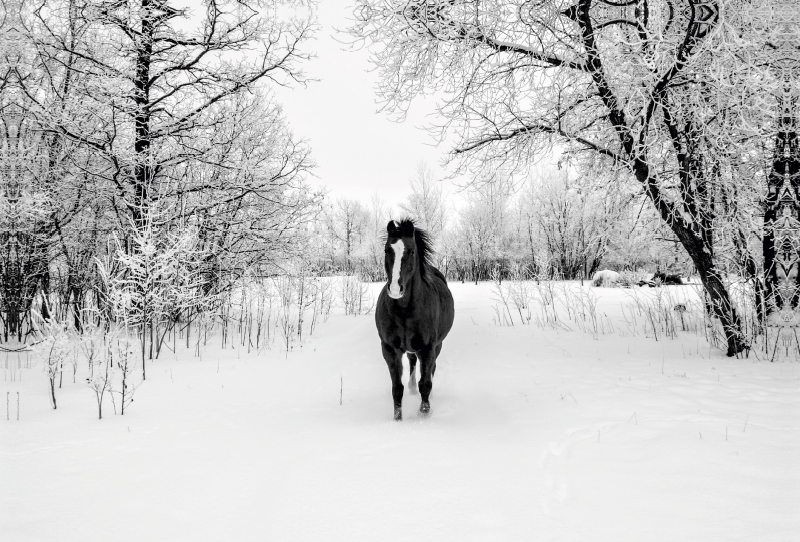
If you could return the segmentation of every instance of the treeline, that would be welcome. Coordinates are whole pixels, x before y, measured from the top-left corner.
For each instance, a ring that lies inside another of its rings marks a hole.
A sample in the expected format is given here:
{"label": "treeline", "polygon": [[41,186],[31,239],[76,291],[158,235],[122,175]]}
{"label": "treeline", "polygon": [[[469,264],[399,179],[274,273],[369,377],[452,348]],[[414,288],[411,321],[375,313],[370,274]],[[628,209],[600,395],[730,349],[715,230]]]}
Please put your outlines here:
{"label": "treeline", "polygon": [[599,269],[654,271],[666,270],[690,275],[692,267],[682,248],[669,235],[665,235],[650,206],[646,205],[641,194],[622,188],[623,183],[601,183],[589,176],[557,171],[531,175],[524,182],[516,184],[497,178],[476,184],[473,189],[453,195],[446,195],[431,169],[421,164],[410,182],[411,194],[399,207],[392,209],[376,194],[368,201],[343,198],[326,202],[322,215],[315,225],[317,229],[314,258],[321,273],[329,274],[358,274],[366,280],[376,281],[384,279],[383,256],[387,221],[409,215],[435,239],[436,264],[450,280],[477,281],[504,278],[510,274],[572,280],[591,277]]}

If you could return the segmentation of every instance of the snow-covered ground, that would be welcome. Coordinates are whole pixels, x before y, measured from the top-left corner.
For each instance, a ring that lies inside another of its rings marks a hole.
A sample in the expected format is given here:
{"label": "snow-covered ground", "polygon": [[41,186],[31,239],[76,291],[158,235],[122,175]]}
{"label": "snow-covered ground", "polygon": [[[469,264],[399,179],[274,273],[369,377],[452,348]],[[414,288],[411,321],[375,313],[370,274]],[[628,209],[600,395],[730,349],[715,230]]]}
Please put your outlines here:
{"label": "snow-covered ground", "polygon": [[[0,541],[283,541],[468,540],[659,541],[800,541],[800,364],[726,358],[694,332],[655,341],[623,324],[621,307],[631,293],[616,289],[593,289],[615,331],[598,335],[531,325],[495,326],[491,285],[451,284],[456,302],[456,322],[439,359],[428,418],[418,415],[419,396],[404,397],[404,422],[393,423],[389,375],[381,355],[372,315],[354,317],[334,313],[300,349],[246,354],[246,349],[221,349],[217,340],[196,359],[191,350],[167,355],[148,366],[148,377],[124,416],[115,416],[107,401],[104,420],[98,420],[93,392],[65,375],[57,410],[50,408],[47,379],[40,366],[18,370],[13,353],[4,374],[2,399],[10,398],[10,421],[0,420]],[[670,291],[692,296],[691,287],[672,287]],[[19,422],[15,420],[17,391],[20,398]]]}

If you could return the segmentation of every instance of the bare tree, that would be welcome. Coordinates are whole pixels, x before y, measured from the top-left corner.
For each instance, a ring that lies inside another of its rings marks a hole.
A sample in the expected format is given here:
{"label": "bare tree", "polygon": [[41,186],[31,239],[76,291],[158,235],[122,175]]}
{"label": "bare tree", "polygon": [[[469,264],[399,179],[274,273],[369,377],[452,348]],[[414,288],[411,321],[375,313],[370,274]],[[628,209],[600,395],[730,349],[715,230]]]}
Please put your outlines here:
{"label": "bare tree", "polygon": [[599,267],[609,247],[609,243],[615,232],[615,226],[631,199],[630,194],[621,194],[618,190],[597,186],[584,177],[570,180],[568,174],[564,172],[544,179],[528,180],[521,198],[525,215],[529,222],[530,245],[532,250],[534,236],[541,240],[551,260],[550,264],[566,279],[590,278]]}
{"label": "bare tree", "polygon": [[441,234],[445,228],[446,223],[445,200],[443,196],[441,184],[435,177],[433,170],[426,164],[422,162],[417,165],[415,175],[410,179],[411,193],[405,202],[400,204],[400,209],[411,216],[415,220],[415,224],[424,229],[429,233],[435,247],[437,247]]}
{"label": "bare tree", "polygon": [[453,235],[455,243],[447,248],[448,257],[456,267],[463,267],[463,274],[468,274],[476,282],[490,279],[494,265],[502,265],[509,255],[509,211],[512,194],[512,186],[507,179],[498,179],[492,182],[480,183],[479,187],[465,194],[465,205],[458,211],[459,219]]}
{"label": "bare tree", "polygon": [[[310,11],[296,11],[289,17],[280,13],[276,2],[261,3],[224,0],[208,4],[207,9],[193,15],[185,8],[175,8],[170,0],[138,0],[132,3],[96,3],[75,4],[75,0],[40,0],[47,9],[34,10],[32,39],[43,55],[57,60],[79,58],[71,69],[92,73],[91,88],[84,88],[80,95],[85,107],[96,110],[100,116],[93,129],[75,122],[53,121],[53,132],[87,143],[112,164],[106,175],[118,190],[120,201],[137,226],[152,199],[159,196],[161,184],[173,182],[174,169],[190,160],[205,161],[221,141],[202,137],[222,126],[230,112],[231,100],[255,89],[260,82],[284,84],[288,81],[305,81],[299,63],[309,57],[299,48],[311,35],[315,24]],[[62,31],[64,16],[87,27],[78,41],[69,39],[73,33]]]}
{"label": "bare tree", "polygon": [[364,205],[357,199],[341,198],[328,208],[326,219],[328,229],[342,256],[341,262],[344,272],[351,273],[355,270],[356,258],[361,249],[367,235],[368,213]]}
{"label": "bare tree", "polygon": [[386,236],[386,225],[390,217],[390,212],[385,202],[376,191],[371,197],[368,207],[368,223],[366,232],[365,251],[365,260],[364,265],[367,276],[370,280],[376,281],[384,278],[384,244]]}
{"label": "bare tree", "polygon": [[[3,177],[6,202],[40,201],[36,222],[0,230],[11,242],[12,256],[2,268],[4,285],[0,298],[10,310],[0,311],[16,331],[38,290],[46,300],[53,288],[56,304],[73,314],[74,326],[80,330],[82,311],[91,292],[103,288],[88,262],[99,256],[113,231],[119,232],[127,251],[137,246],[129,241],[142,229],[150,205],[172,213],[156,226],[165,233],[193,217],[200,228],[210,288],[223,289],[252,266],[271,267],[302,249],[303,227],[319,210],[320,195],[305,185],[305,175],[313,165],[307,145],[293,136],[279,107],[271,99],[268,86],[306,82],[300,65],[308,56],[301,47],[314,31],[313,3],[298,2],[284,9],[282,2],[210,1],[199,13],[176,7],[168,0],[137,0],[132,3],[111,3],[88,0],[5,1],[5,33],[0,37],[5,80],[1,100],[10,141],[24,141],[25,155],[15,162],[28,164],[28,181],[16,174]],[[50,306],[43,301],[42,312],[46,317]],[[13,286],[25,278],[25,289]],[[19,250],[30,245],[30,256]]]}

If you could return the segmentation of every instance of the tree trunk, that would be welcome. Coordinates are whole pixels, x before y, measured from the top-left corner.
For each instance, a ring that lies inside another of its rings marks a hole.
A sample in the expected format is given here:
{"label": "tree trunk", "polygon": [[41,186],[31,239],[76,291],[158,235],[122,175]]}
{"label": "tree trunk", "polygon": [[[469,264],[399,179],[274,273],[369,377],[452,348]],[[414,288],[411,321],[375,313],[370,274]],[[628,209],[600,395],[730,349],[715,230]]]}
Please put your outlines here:
{"label": "tree trunk", "polygon": [[143,227],[149,203],[149,186],[152,181],[153,169],[148,159],[151,142],[150,125],[151,112],[149,99],[150,95],[150,71],[153,47],[154,19],[153,7],[150,0],[141,0],[141,9],[142,15],[140,40],[136,43],[137,53],[134,77],[134,101],[136,108],[134,119],[134,153],[135,159],[133,180],[134,186],[134,203],[132,213],[135,227],[139,229]]}
{"label": "tree trunk", "polygon": [[54,384],[55,378],[54,374],[50,379],[50,388],[53,407],[53,409],[57,409],[56,399],[55,394],[55,386]]}
{"label": "tree trunk", "polygon": [[[142,367],[143,381],[146,380],[145,362],[146,354],[146,347],[147,323],[145,319],[143,319],[141,325],[141,353]],[[145,310],[142,314],[146,314]],[[126,362],[127,364],[127,357]]]}
{"label": "tree trunk", "polygon": [[722,275],[714,262],[711,247],[707,246],[702,235],[698,231],[698,226],[686,220],[677,207],[679,205],[665,199],[662,195],[656,180],[650,174],[647,164],[637,159],[634,165],[634,173],[643,186],[648,197],[654,204],[661,217],[680,241],[692,260],[710,300],[711,309],[722,325],[727,344],[726,356],[734,356],[747,348],[741,328],[741,321],[731,302],[729,294],[722,280]]}
{"label": "tree trunk", "polygon": [[741,328],[740,318],[731,302],[729,293],[722,280],[722,275],[714,263],[711,255],[698,237],[694,235],[693,231],[676,222],[670,224],[674,233],[678,236],[694,264],[709,298],[713,315],[719,318],[723,328],[727,344],[726,356],[734,356],[747,348]]}

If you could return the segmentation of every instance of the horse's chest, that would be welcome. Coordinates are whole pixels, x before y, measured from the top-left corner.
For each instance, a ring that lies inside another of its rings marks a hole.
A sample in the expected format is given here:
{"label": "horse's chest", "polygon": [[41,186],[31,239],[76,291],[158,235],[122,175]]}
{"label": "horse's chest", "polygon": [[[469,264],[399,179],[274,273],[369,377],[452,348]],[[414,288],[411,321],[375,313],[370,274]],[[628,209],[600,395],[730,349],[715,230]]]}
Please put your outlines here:
{"label": "horse's chest", "polygon": [[389,343],[395,348],[401,350],[415,352],[423,348],[429,342],[424,328],[417,321],[413,320],[402,321],[396,322],[389,334]]}

